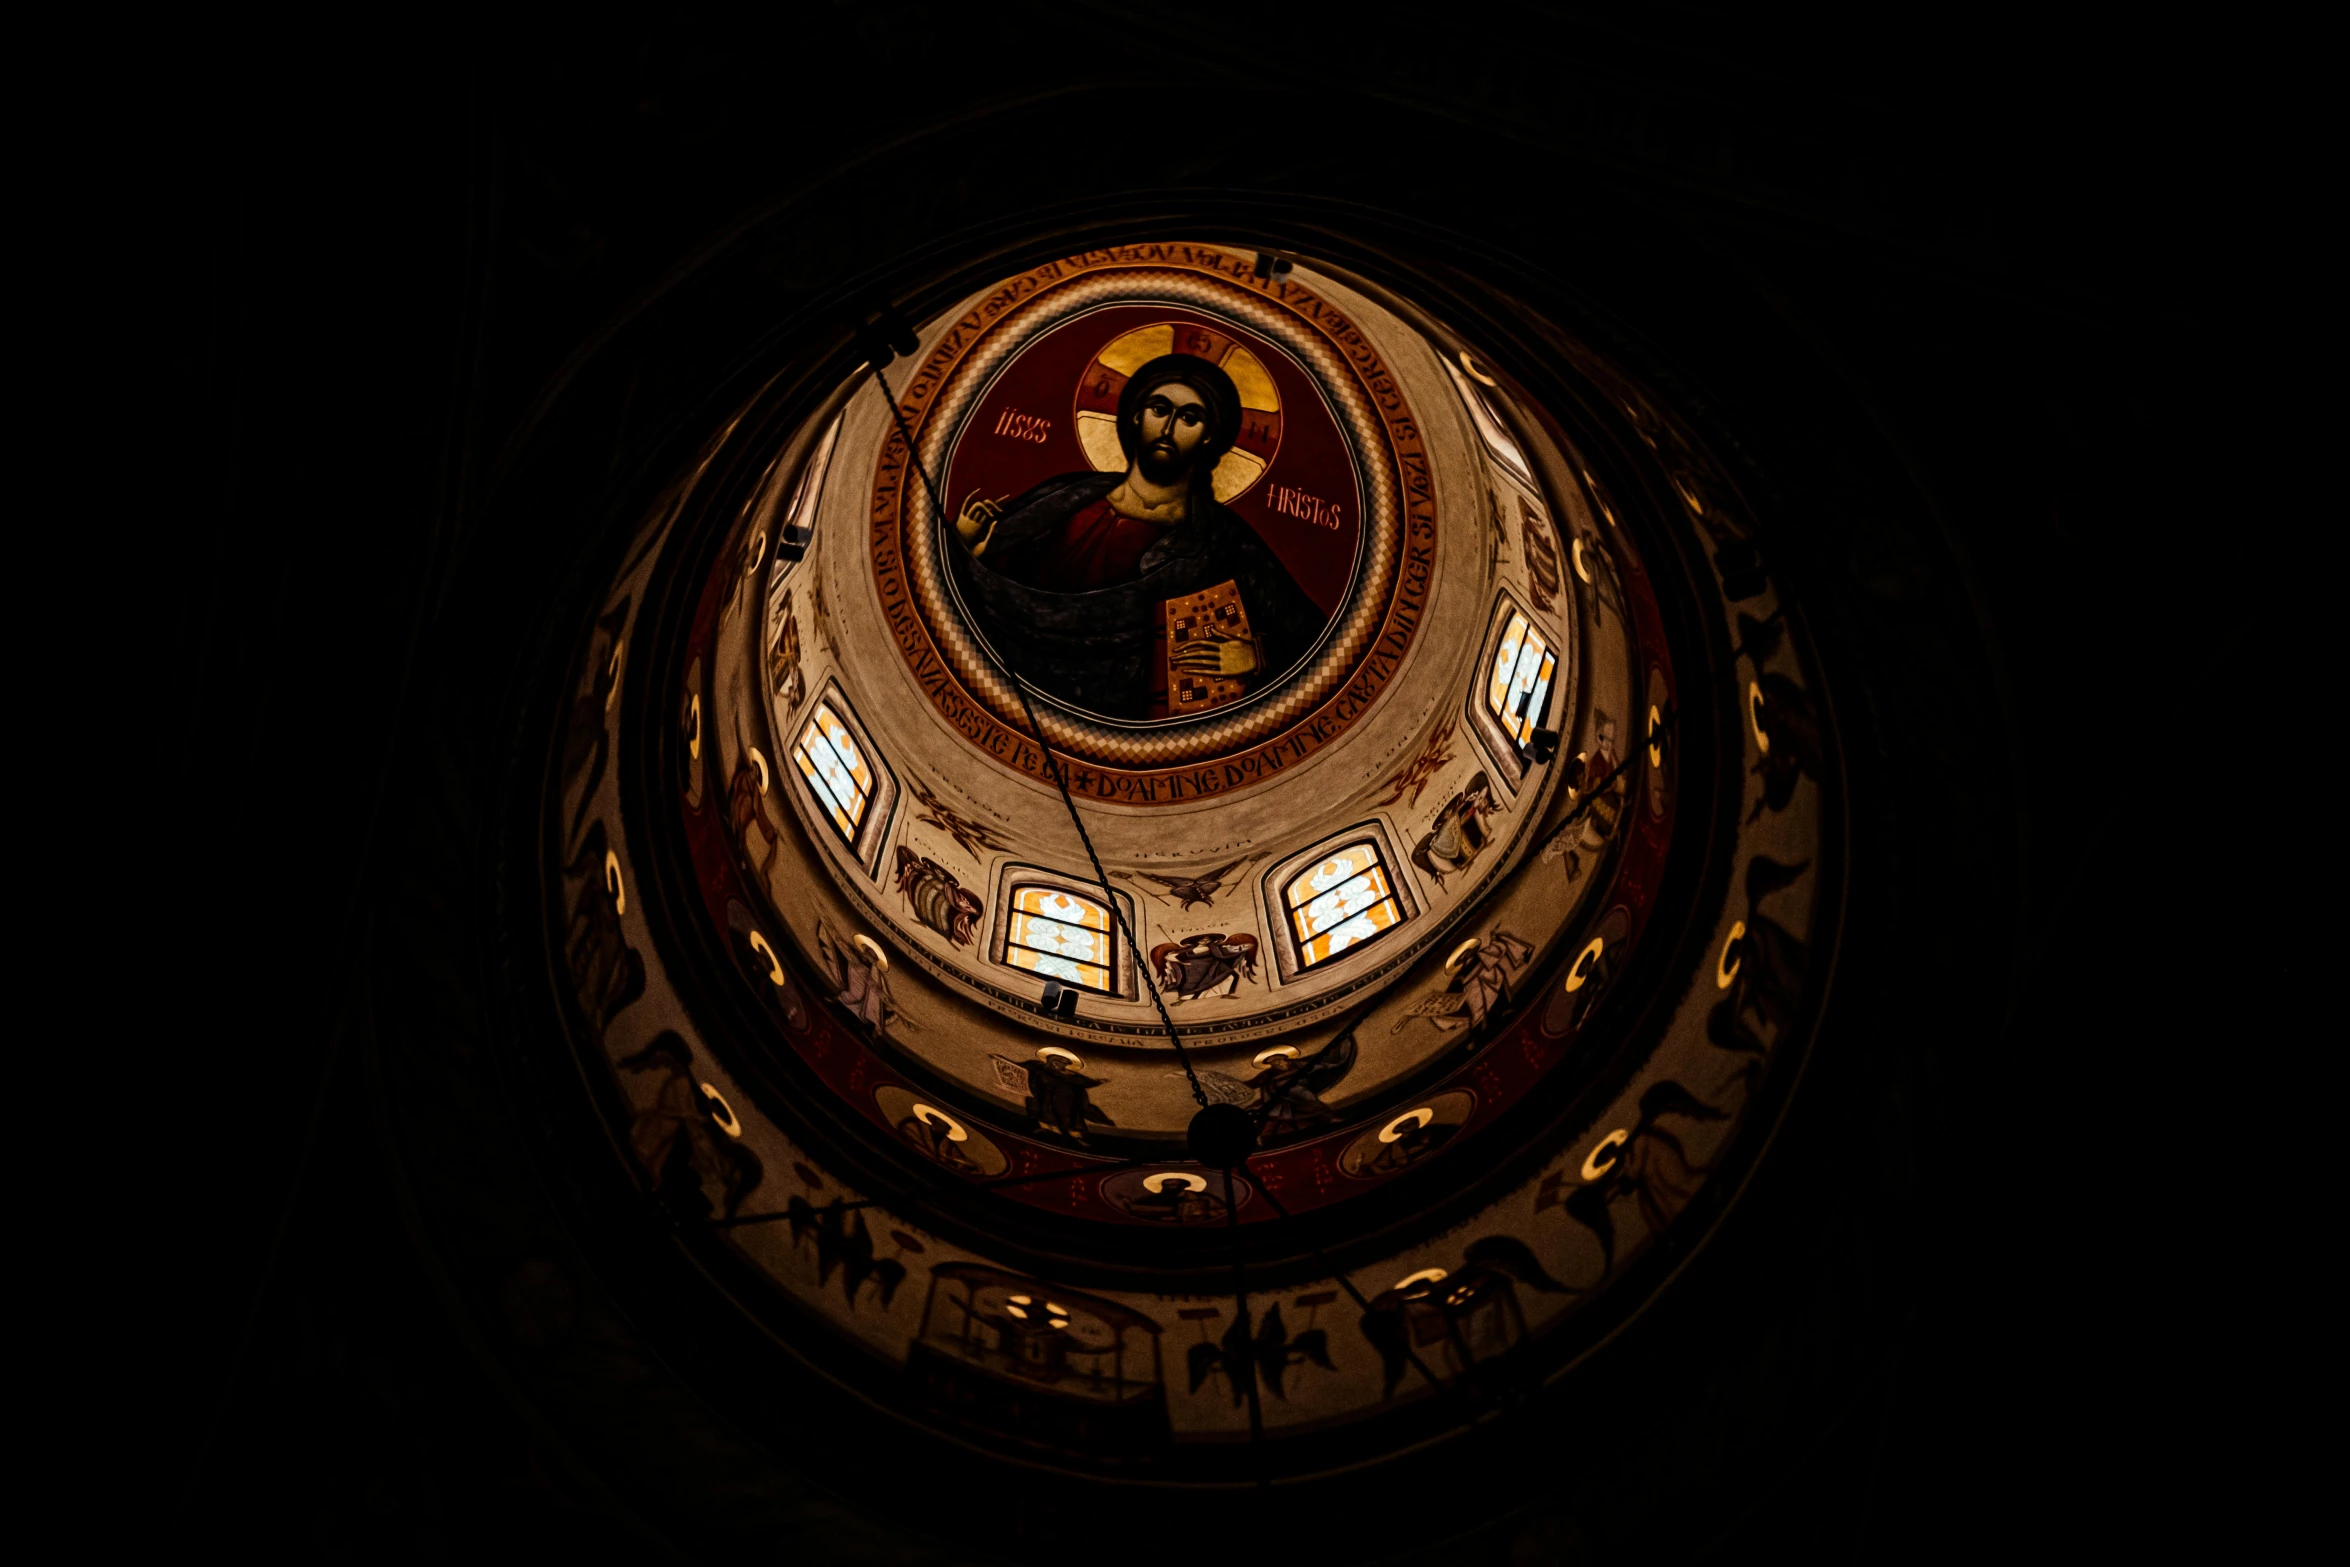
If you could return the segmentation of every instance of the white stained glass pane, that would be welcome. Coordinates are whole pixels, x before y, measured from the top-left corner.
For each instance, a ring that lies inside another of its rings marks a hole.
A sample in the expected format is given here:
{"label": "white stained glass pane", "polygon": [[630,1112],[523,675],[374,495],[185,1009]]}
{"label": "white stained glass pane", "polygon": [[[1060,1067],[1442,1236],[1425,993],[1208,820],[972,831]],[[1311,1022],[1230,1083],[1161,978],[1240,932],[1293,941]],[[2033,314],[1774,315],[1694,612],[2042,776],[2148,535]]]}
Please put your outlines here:
{"label": "white stained glass pane", "polygon": [[[872,794],[872,772],[861,759],[850,765],[847,757],[855,755],[855,743],[829,712],[819,706],[799,741],[835,800],[847,814],[852,829],[865,818],[865,799]],[[834,735],[848,744],[848,756],[844,756]],[[823,726],[825,719],[832,719],[830,726]]]}
{"label": "white stained glass pane", "polygon": [[1546,653],[1529,696],[1526,701],[1518,728],[1518,737],[1522,743],[1529,739],[1541,716],[1555,669],[1555,657]]}
{"label": "white stained glass pane", "polygon": [[1376,849],[1368,843],[1354,845],[1327,859],[1292,880],[1285,892],[1286,899],[1293,909],[1301,902],[1343,885],[1355,877],[1378,866],[1379,858]]}
{"label": "white stained glass pane", "polygon": [[812,720],[804,733],[801,744],[795,754],[804,756],[833,802],[849,821],[848,831],[853,835],[856,826],[861,820],[866,803],[866,794],[827,737]]}
{"label": "white stained glass pane", "polygon": [[1098,963],[1106,959],[1106,942],[1101,934],[1078,927],[1017,912],[1009,939],[1020,945],[1082,961]]}
{"label": "white stained glass pane", "polygon": [[1015,945],[1007,952],[1007,959],[1012,965],[1041,975],[1084,986],[1106,993],[1110,990],[1108,969],[1097,965],[1078,963],[1065,956],[1031,951]]}
{"label": "white stained glass pane", "polygon": [[1376,871],[1355,877],[1339,887],[1317,897],[1296,911],[1300,936],[1316,936],[1387,897],[1389,892],[1383,872]]}
{"label": "white stained glass pane", "polygon": [[854,739],[840,719],[825,705],[819,704],[811,723],[820,729],[854,782],[860,795],[869,794],[873,784],[873,776]]}
{"label": "white stained glass pane", "polygon": [[1386,899],[1370,909],[1351,918],[1305,945],[1301,953],[1303,966],[1309,967],[1338,955],[1352,946],[1368,940],[1398,923],[1399,913],[1393,899]]}
{"label": "white stained glass pane", "polygon": [[832,789],[803,745],[794,747],[793,758],[809,784],[812,794],[844,837],[854,841],[855,823],[847,814],[832,793]]}
{"label": "white stained glass pane", "polygon": [[1497,654],[1487,696],[1488,708],[1498,717],[1504,717],[1509,711],[1508,700],[1521,649],[1530,627],[1523,613],[1513,613]]}
{"label": "white stained glass pane", "polygon": [[1521,744],[1531,735],[1537,710],[1530,699],[1539,686],[1546,684],[1550,669],[1554,662],[1541,635],[1530,631],[1524,641],[1510,685],[1508,706],[1501,713],[1505,726]]}
{"label": "white stained glass pane", "polygon": [[1092,901],[1056,889],[1032,887],[1018,889],[1014,901],[1015,910],[1105,933],[1111,927],[1107,911]]}

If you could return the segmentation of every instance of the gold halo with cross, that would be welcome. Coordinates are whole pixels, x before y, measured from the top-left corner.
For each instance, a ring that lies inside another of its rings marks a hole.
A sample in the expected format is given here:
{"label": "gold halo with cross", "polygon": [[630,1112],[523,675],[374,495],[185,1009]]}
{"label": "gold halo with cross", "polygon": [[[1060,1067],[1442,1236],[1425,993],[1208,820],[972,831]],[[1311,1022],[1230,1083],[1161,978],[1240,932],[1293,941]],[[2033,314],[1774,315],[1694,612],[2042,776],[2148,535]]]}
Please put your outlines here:
{"label": "gold halo with cross", "polygon": [[1091,465],[1100,472],[1123,472],[1129,463],[1117,430],[1117,407],[1130,375],[1152,360],[1171,353],[1188,353],[1217,365],[1230,377],[1240,397],[1242,429],[1213,472],[1212,489],[1217,502],[1228,502],[1258,482],[1270,468],[1281,442],[1282,414],[1279,392],[1262,359],[1230,335],[1192,323],[1163,322],[1130,330],[1111,340],[1087,363],[1074,399],[1074,429]]}

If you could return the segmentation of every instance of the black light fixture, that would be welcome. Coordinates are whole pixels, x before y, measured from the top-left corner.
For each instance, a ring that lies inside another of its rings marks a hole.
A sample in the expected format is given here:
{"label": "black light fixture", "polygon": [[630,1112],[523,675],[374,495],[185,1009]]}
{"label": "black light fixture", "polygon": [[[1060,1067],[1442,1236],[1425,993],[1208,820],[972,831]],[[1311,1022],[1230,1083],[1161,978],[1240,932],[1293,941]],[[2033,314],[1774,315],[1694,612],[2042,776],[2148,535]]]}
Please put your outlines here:
{"label": "black light fixture", "polygon": [[1286,277],[1292,269],[1292,261],[1269,252],[1259,252],[1255,258],[1254,275],[1261,280],[1278,281]]}
{"label": "black light fixture", "polygon": [[1080,992],[1076,987],[1065,985],[1059,980],[1047,979],[1039,1009],[1046,1015],[1065,1022],[1075,1019]]}
{"label": "black light fixture", "polygon": [[804,559],[813,537],[813,529],[809,525],[794,522],[786,524],[780,532],[775,547],[777,558],[791,562],[798,562]]}
{"label": "black light fixture", "polygon": [[852,318],[852,329],[858,346],[874,369],[884,367],[900,356],[910,357],[918,351],[919,341],[916,333],[894,305],[884,301],[879,306],[872,319]]}
{"label": "black light fixture", "polygon": [[1546,764],[1555,757],[1560,739],[1559,732],[1554,729],[1537,729],[1531,735],[1527,748],[1535,764]]}

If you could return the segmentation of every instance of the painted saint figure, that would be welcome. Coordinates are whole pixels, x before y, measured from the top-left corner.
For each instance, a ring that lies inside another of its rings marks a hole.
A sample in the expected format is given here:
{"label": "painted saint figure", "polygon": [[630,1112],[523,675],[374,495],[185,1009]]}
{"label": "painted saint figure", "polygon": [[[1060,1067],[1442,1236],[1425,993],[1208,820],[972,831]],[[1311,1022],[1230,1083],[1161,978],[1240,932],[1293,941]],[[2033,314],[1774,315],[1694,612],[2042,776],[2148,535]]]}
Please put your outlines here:
{"label": "painted saint figure", "polygon": [[887,1040],[889,1025],[900,1020],[887,977],[888,959],[875,941],[859,935],[845,940],[820,915],[817,928],[818,956],[828,979],[838,988],[833,999],[848,1010],[875,1038]]}
{"label": "painted saint figure", "polygon": [[652,1100],[634,1113],[630,1137],[633,1152],[656,1181],[655,1195],[672,1213],[689,1220],[708,1218],[715,1210],[705,1191],[713,1186],[721,1193],[724,1216],[733,1217],[746,1196],[760,1185],[765,1175],[760,1159],[737,1139],[722,1132],[710,1100],[696,1083],[690,1046],[674,1030],[663,1030],[647,1046],[617,1061],[623,1071],[653,1080]]}
{"label": "painted saint figure", "polygon": [[[1128,462],[1124,471],[1062,474],[1006,501],[967,502],[955,522],[954,564],[967,605],[1002,658],[1041,689],[1105,717],[1143,719],[1167,715],[1170,678],[1222,679],[1253,690],[1284,673],[1312,646],[1328,619],[1245,519],[1213,498],[1212,472],[1241,431],[1241,397],[1226,371],[1198,356],[1176,352],[1139,367],[1118,398],[1117,435]],[[1167,654],[1165,604],[1228,584],[1237,591],[1249,636],[1210,631]]]}
{"label": "painted saint figure", "polygon": [[1085,1142],[1087,1122],[1115,1125],[1110,1116],[1091,1103],[1090,1089],[1104,1085],[1107,1080],[1085,1075],[1067,1052],[1047,1047],[1052,1052],[1022,1064],[1029,1090],[1025,1107],[1040,1131],[1048,1128],[1079,1142]]}
{"label": "painted saint figure", "polygon": [[1269,1142],[1282,1135],[1301,1133],[1341,1117],[1319,1097],[1342,1081],[1354,1066],[1358,1048],[1352,1025],[1308,1057],[1299,1055],[1292,1047],[1270,1051],[1259,1060],[1260,1071],[1246,1081],[1202,1067],[1196,1075],[1213,1102],[1238,1105],[1258,1118],[1261,1142]]}

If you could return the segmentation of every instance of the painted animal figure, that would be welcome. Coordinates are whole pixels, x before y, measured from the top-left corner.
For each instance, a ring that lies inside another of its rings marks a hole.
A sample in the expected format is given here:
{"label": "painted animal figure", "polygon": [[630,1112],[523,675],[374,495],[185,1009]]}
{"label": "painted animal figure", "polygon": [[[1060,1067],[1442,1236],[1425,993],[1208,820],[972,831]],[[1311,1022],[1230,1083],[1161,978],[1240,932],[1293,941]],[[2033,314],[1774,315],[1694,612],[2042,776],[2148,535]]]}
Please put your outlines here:
{"label": "painted animal figure", "polygon": [[934,860],[900,844],[896,850],[896,888],[921,924],[946,937],[956,947],[970,946],[983,908],[977,898],[961,886],[957,878]]}

